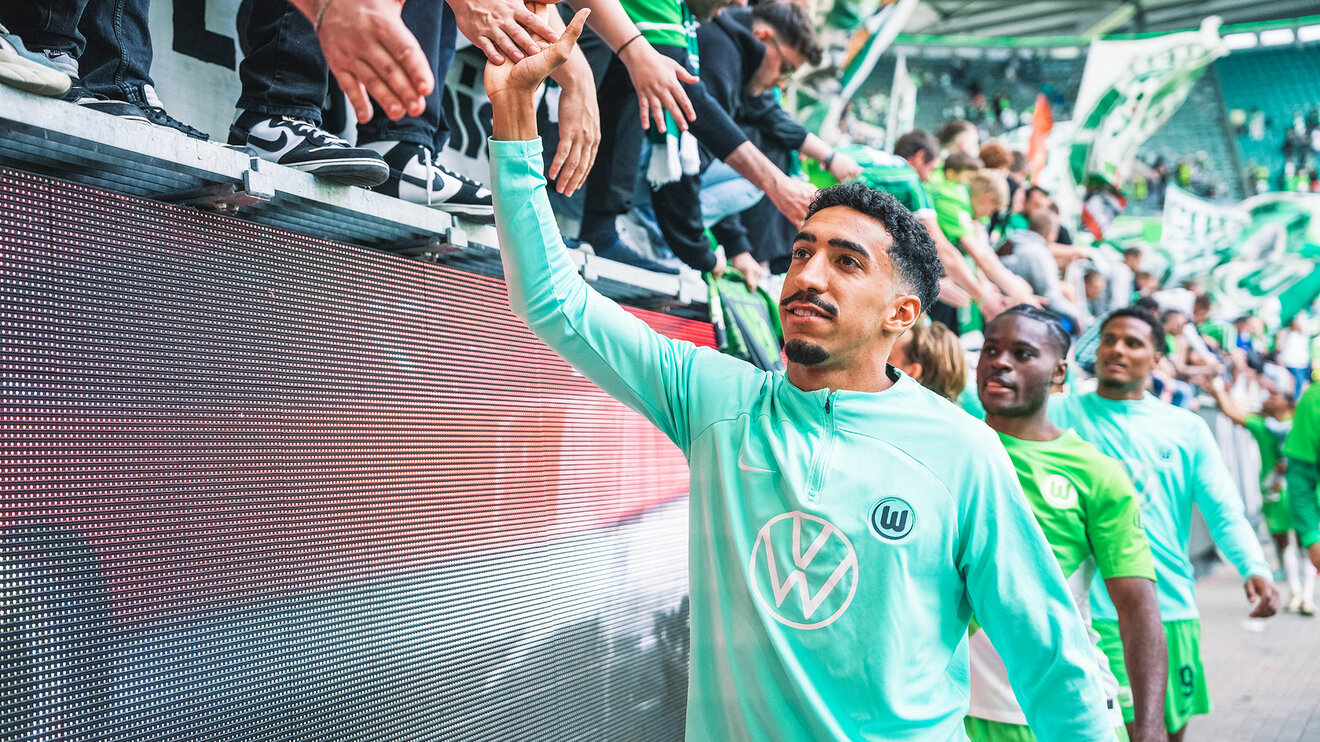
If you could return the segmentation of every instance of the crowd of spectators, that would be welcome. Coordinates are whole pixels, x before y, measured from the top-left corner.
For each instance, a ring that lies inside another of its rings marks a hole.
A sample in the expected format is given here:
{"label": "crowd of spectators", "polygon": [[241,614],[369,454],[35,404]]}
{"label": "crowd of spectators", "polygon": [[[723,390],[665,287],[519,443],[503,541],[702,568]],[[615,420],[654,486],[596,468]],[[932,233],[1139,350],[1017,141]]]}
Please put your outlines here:
{"label": "crowd of spectators", "polygon": [[[1272,135],[1278,140],[1282,166],[1271,168],[1271,163],[1262,163],[1251,160],[1244,164],[1244,177],[1253,193],[1280,191],[1320,192],[1320,102],[1296,109],[1290,122],[1274,122],[1260,108],[1236,109],[1230,112],[1230,121],[1236,136],[1260,143]],[[1277,132],[1277,123],[1285,123],[1281,137]]]}
{"label": "crowd of spectators", "polygon": [[[947,275],[929,315],[956,335],[973,332],[1006,307],[1022,303],[1048,308],[1077,336],[1104,314],[1137,301],[1155,301],[1172,338],[1182,337],[1199,295],[1171,308],[1155,274],[1143,268],[1143,252],[1076,245],[1050,192],[1028,182],[1025,154],[984,139],[988,119],[1011,125],[1006,95],[987,103],[974,80],[956,80],[970,85],[972,120],[954,117],[934,132],[909,131],[887,153],[856,130],[837,148],[803,126],[780,102],[799,69],[822,62],[818,23],[802,5],[776,0],[736,8],[714,0],[677,4],[640,0],[580,0],[573,5],[591,8],[590,29],[555,78],[556,94],[545,98],[547,176],[561,200],[569,246],[664,274],[690,269],[718,275],[731,265],[753,286],[788,267],[791,239],[817,186],[853,180],[890,192],[912,211],[935,239]],[[448,138],[439,86],[413,87],[420,97],[397,94],[409,81],[358,79],[342,45],[322,46],[330,29],[376,6],[378,0],[344,0],[327,3],[245,0],[237,19],[242,90],[227,141],[259,156],[332,181],[374,188],[389,195],[481,219],[492,214],[486,187],[447,169],[434,157]],[[29,77],[3,76],[6,82],[95,110],[204,139],[206,135],[167,113],[153,89],[146,0],[24,0],[0,10],[3,48],[28,68]],[[494,62],[515,61],[561,31],[573,8],[536,16],[514,1],[409,0],[398,15],[433,80],[443,81],[461,31]],[[1233,347],[1254,359],[1263,354],[1199,339],[1200,318],[1168,357],[1167,393],[1192,398],[1188,385],[1231,369]],[[323,129],[320,115],[333,71],[359,114],[355,145]],[[1171,167],[1161,160],[1149,165],[1148,191],[1161,193],[1169,181],[1197,191],[1197,159],[1185,156]],[[1290,133],[1320,135],[1319,108],[1299,117]],[[1297,168],[1315,165],[1314,148],[1292,145]],[[1005,67],[1009,83],[1029,61],[1014,56]],[[1261,130],[1259,117],[1246,116],[1244,126]]]}

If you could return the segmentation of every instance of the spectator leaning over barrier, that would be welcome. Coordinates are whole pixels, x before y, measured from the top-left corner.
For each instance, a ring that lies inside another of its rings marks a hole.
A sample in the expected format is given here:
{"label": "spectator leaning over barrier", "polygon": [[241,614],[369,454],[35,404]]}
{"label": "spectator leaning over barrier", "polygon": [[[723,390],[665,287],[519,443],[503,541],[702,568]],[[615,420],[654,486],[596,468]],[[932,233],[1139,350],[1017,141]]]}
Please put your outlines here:
{"label": "spectator leaning over barrier", "polygon": [[152,51],[148,22],[149,0],[7,0],[0,8],[0,21],[32,51],[46,57],[50,64],[72,78],[73,84],[63,95],[64,99],[80,106],[122,118],[172,129],[193,138],[207,140],[207,135],[169,115],[157,95],[150,74]]}
{"label": "spectator leaning over barrier", "polygon": [[1043,210],[1031,215],[1027,229],[1009,233],[1007,242],[999,254],[1004,266],[1029,284],[1033,293],[1045,299],[1047,309],[1065,319],[1064,327],[1075,336],[1080,330],[1081,311],[1065,297],[1062,291],[1057,263],[1049,247],[1057,236],[1059,217],[1051,211]]}
{"label": "spectator leaning over barrier", "polygon": [[1102,689],[1090,670],[1087,637],[1047,544],[1031,518],[1006,455],[991,432],[887,364],[890,349],[936,292],[940,270],[936,250],[921,226],[892,198],[855,183],[828,189],[816,199],[797,239],[780,309],[787,338],[787,372],[765,372],[739,360],[662,336],[587,285],[565,253],[544,187],[534,104],[535,88],[566,55],[583,21],[578,16],[555,48],[514,66],[487,66],[485,79],[494,123],[490,147],[496,216],[511,305],[541,339],[589,378],[651,421],[685,452],[691,467],[691,649],[686,720],[688,739],[809,741],[882,735],[920,741],[958,737],[967,706],[966,633],[972,609],[998,646],[1029,723],[1043,739],[1102,739],[1109,731]]}
{"label": "spectator leaning over barrier", "polygon": [[[702,2],[693,6],[668,0],[623,0],[622,5],[640,32],[613,50],[587,36],[583,49],[599,78],[598,89],[602,119],[598,163],[586,180],[580,240],[591,245],[596,255],[659,271],[677,273],[631,251],[619,238],[615,220],[631,207],[638,175],[644,132],[654,124],[656,131],[648,177],[655,189],[651,195],[656,218],[666,244],[683,262],[700,271],[720,270],[700,219],[699,179],[683,165],[683,150],[695,155],[683,132],[668,131],[662,111],[654,110],[639,91],[638,80],[631,64],[636,48],[656,51],[685,69],[698,61],[689,51],[696,43],[690,36],[693,17],[706,21],[721,2]],[[766,194],[791,221],[799,223],[810,200],[811,187],[784,174],[754,146],[702,81],[689,74],[681,83],[689,101],[686,116],[673,121],[682,130],[687,130],[715,158],[720,159]],[[801,54],[783,45],[767,53],[793,69],[802,62]]]}
{"label": "spectator leaning over barrier", "polygon": [[1140,270],[1143,254],[1141,248],[1131,247],[1123,250],[1122,261],[1114,266],[1108,278],[1110,287],[1109,292],[1109,310],[1113,310],[1129,306],[1136,300],[1135,291],[1135,275]]}
{"label": "spectator leaning over barrier", "polygon": [[[945,179],[927,183],[937,215],[938,225],[950,242],[959,248],[988,279],[1004,293],[1007,305],[1026,303],[1039,306],[1040,301],[1033,293],[1028,283],[1005,268],[990,246],[984,227],[980,221],[1002,207],[1007,201],[1007,188],[1002,176],[978,170],[959,170],[966,165],[980,162],[956,151],[945,160]],[[994,315],[993,307],[982,305],[979,311],[988,319]],[[969,185],[964,185],[958,180],[966,180]]]}
{"label": "spectator leaning over barrier", "polygon": [[946,122],[940,129],[937,134],[942,155],[946,156],[955,152],[959,152],[970,157],[979,157],[979,133],[975,125],[965,119],[953,119]]}
{"label": "spectator leaning over barrier", "polygon": [[[1022,193],[1020,207],[1010,215],[1006,225],[1007,231],[1014,231],[1027,228],[1027,220],[1031,214],[1043,209],[1049,209],[1058,214],[1059,210],[1057,205],[1048,191],[1037,186],[1030,186]],[[1063,246],[1070,246],[1074,244],[1071,234],[1066,225],[1060,223],[1059,234],[1056,244]],[[1073,257],[1086,257],[1082,253]]]}
{"label": "spectator leaning over barrier", "polygon": [[[787,172],[791,152],[804,147],[822,159],[834,157],[841,173],[856,175],[857,165],[846,155],[833,155],[828,145],[802,127],[773,100],[773,90],[791,76],[802,63],[819,64],[820,53],[811,18],[801,6],[781,0],[759,4],[754,8],[731,8],[723,10],[697,30],[699,53],[705,68],[703,79],[713,98],[740,124],[754,147],[767,141],[759,129],[751,129],[740,119],[760,96],[771,96],[770,107],[761,102],[760,123],[770,129],[788,129],[789,146],[774,147],[786,156],[772,161],[783,172]],[[702,151],[702,161],[707,168],[692,181],[682,180],[675,187],[694,182],[701,188],[700,203],[703,221],[724,250],[728,261],[754,286],[762,271],[742,215],[763,195],[725,163],[712,159],[708,150]],[[704,187],[705,182],[719,182],[723,198],[712,198],[712,190]]]}
{"label": "spectator leaning over barrier", "polygon": [[1305,316],[1300,312],[1291,318],[1287,326],[1276,334],[1275,347],[1277,362],[1291,374],[1293,381],[1292,396],[1294,400],[1299,398],[1311,381],[1312,366],[1311,349],[1311,336],[1307,329]]}
{"label": "spectator leaning over barrier", "polygon": [[847,150],[858,157],[862,166],[858,181],[868,186],[887,192],[908,208],[927,230],[935,242],[946,276],[941,282],[940,300],[928,309],[928,316],[946,326],[957,326],[957,310],[975,300],[993,314],[1005,305],[998,289],[992,284],[976,276],[959,251],[948,239],[940,228],[934,204],[926,187],[939,153],[938,141],[932,135],[920,130],[914,130],[898,137],[893,155],[868,147],[855,145]]}

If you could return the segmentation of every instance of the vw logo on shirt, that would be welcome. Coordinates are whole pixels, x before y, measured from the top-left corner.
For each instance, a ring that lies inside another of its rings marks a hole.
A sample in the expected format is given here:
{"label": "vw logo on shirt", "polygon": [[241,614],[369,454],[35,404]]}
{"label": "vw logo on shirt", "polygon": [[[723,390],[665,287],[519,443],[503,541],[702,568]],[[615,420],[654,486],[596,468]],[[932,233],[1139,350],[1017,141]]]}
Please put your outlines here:
{"label": "vw logo on shirt", "polygon": [[748,569],[753,593],[761,605],[775,620],[789,627],[806,630],[820,629],[832,624],[847,610],[856,592],[858,579],[858,561],[853,545],[842,531],[825,519],[797,510],[772,517],[759,531],[751,553]]}

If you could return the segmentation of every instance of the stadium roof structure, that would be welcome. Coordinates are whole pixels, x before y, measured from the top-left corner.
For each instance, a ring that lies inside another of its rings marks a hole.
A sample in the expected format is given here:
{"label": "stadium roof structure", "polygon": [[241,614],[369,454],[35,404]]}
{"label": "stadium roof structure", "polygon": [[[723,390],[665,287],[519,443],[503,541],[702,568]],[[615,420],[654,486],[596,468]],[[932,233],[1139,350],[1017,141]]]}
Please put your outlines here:
{"label": "stadium roof structure", "polygon": [[920,0],[904,30],[909,35],[963,35],[981,37],[1070,36],[1091,37],[1109,34],[1168,32],[1196,28],[1206,16],[1218,15],[1225,24],[1245,24],[1298,18],[1320,12],[1320,2],[1314,0],[1110,0]]}

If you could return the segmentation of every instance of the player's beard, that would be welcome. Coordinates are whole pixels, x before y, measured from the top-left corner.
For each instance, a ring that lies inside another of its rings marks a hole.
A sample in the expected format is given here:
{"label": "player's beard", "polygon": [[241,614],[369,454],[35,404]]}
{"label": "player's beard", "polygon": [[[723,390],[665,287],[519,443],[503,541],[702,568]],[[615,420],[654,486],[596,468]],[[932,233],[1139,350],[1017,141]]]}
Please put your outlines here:
{"label": "player's beard", "polygon": [[785,354],[789,362],[807,366],[817,366],[823,364],[830,358],[829,353],[821,346],[799,339],[792,339],[785,344]]}

